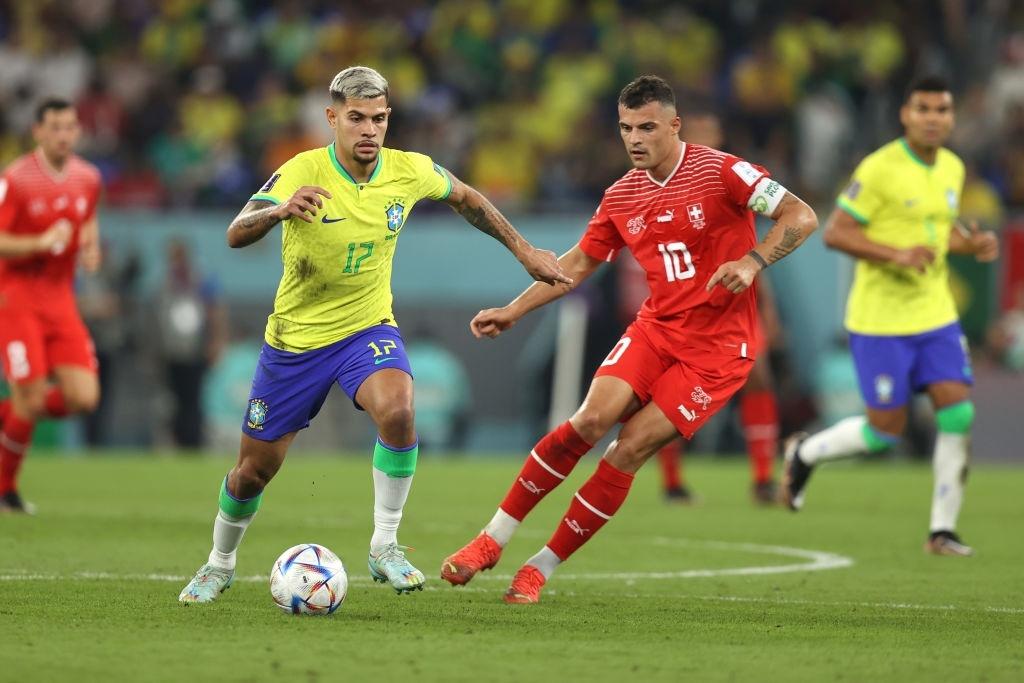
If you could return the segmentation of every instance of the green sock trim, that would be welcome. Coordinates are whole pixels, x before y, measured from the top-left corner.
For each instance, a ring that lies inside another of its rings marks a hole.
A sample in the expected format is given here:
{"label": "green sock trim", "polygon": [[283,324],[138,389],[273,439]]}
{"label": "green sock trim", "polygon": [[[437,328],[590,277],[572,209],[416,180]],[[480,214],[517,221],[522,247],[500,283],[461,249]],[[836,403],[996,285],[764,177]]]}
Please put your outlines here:
{"label": "green sock trim", "polygon": [[878,431],[871,427],[870,423],[865,422],[862,428],[862,435],[867,445],[868,452],[875,453],[886,450],[897,442],[898,438]]}
{"label": "green sock trim", "polygon": [[226,514],[238,518],[251,516],[255,514],[259,508],[262,497],[262,492],[254,497],[244,500],[236,498],[228,491],[227,484],[227,476],[225,476],[220,489],[219,504],[219,508]]}
{"label": "green sock trim", "polygon": [[939,431],[954,434],[969,434],[975,415],[975,406],[971,401],[967,400],[943,408],[936,411],[936,419]]}
{"label": "green sock trim", "polygon": [[412,446],[405,449],[394,449],[386,445],[378,438],[374,448],[373,461],[373,466],[392,478],[403,478],[413,476],[416,468],[418,453],[418,442]]}

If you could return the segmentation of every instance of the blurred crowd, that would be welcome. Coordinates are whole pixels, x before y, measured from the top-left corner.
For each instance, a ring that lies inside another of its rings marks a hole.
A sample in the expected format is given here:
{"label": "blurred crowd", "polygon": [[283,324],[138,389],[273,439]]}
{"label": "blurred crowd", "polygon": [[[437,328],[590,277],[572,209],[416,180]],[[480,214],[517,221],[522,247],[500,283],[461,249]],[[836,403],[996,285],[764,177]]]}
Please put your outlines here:
{"label": "blurred crowd", "polygon": [[238,206],[284,159],[330,140],[323,113],[328,82],[346,64],[375,66],[391,81],[394,112],[387,144],[429,154],[511,210],[568,209],[591,204],[626,165],[615,131],[615,96],[623,84],[640,73],[661,73],[675,85],[684,115],[690,106],[714,110],[723,117],[728,149],[770,167],[786,184],[812,199],[831,197],[859,156],[899,133],[896,111],[908,78],[925,71],[945,74],[956,84],[960,122],[953,146],[970,161],[971,179],[966,200],[986,222],[999,222],[1003,206],[1024,207],[1024,4],[1010,0],[811,1],[711,0],[671,3],[636,0],[409,0],[381,3],[293,0],[17,0],[0,4],[0,164],[25,149],[33,104],[46,94],[76,100],[87,134],[82,152],[104,171],[108,206]]}

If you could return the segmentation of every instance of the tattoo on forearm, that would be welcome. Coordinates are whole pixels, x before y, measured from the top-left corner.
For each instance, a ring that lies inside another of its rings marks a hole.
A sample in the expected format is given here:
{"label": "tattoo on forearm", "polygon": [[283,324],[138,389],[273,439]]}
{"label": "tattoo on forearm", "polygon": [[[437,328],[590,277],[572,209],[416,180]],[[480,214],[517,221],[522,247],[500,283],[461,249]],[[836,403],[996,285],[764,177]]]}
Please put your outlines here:
{"label": "tattoo on forearm", "polygon": [[470,206],[468,201],[464,201],[456,207],[456,211],[477,229],[499,241],[509,249],[513,249],[518,237],[514,229],[502,215],[488,201],[484,200],[477,206]]}
{"label": "tattoo on forearm", "polygon": [[783,229],[783,235],[781,241],[773,247],[768,259],[770,263],[774,263],[780,260],[789,254],[797,247],[801,240],[802,234],[797,227],[788,226]]}

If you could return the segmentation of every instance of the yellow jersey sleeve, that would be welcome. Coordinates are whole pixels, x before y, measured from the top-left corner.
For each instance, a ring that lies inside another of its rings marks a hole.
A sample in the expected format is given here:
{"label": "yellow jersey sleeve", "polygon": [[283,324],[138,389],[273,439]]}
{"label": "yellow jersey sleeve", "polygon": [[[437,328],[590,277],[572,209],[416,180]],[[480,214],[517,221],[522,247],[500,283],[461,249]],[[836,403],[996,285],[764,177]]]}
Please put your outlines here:
{"label": "yellow jersey sleeve", "polygon": [[852,216],[862,225],[869,223],[876,216],[884,201],[883,191],[884,183],[882,168],[872,157],[868,157],[860,163],[854,173],[850,183],[837,200],[837,205]]}
{"label": "yellow jersey sleeve", "polygon": [[248,201],[266,201],[276,204],[281,204],[287,201],[302,186],[309,183],[310,178],[316,177],[316,171],[315,164],[307,153],[291,158],[279,168],[275,172],[258,191],[250,197]]}
{"label": "yellow jersey sleeve", "polygon": [[440,201],[446,200],[452,190],[452,181],[446,169],[433,162],[430,157],[416,153],[407,153],[415,170],[417,181],[417,187],[420,197]]}

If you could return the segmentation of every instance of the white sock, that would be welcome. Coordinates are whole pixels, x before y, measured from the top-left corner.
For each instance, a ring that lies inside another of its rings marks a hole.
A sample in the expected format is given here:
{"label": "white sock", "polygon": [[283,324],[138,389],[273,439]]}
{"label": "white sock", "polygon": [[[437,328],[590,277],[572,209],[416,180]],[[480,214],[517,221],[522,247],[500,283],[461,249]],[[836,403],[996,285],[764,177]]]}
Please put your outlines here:
{"label": "white sock", "polygon": [[959,512],[962,503],[968,456],[969,435],[938,432],[933,460],[934,486],[931,512],[930,531],[955,531]]}
{"label": "white sock", "polygon": [[549,579],[557,567],[562,561],[546,544],[539,552],[527,560],[525,564],[531,565],[537,568],[544,575],[545,579]]}
{"label": "white sock", "polygon": [[812,465],[821,462],[850,456],[868,451],[868,445],[862,432],[867,421],[865,416],[856,416],[843,419],[834,425],[810,436],[799,447],[799,457],[805,464]]}
{"label": "white sock", "polygon": [[413,478],[412,476],[398,478],[390,477],[384,472],[373,466],[372,471],[374,486],[374,530],[370,543],[371,550],[393,543],[397,543],[397,532],[403,513],[403,509],[409,494]]}
{"label": "white sock", "polygon": [[490,536],[503,548],[507,545],[516,530],[520,524],[520,521],[513,518],[500,508],[498,508],[494,516],[483,530]]}
{"label": "white sock", "polygon": [[236,565],[236,553],[245,531],[255,516],[235,517],[219,510],[214,522],[213,537],[213,547],[208,559],[208,563],[217,567],[230,570],[234,569]]}

